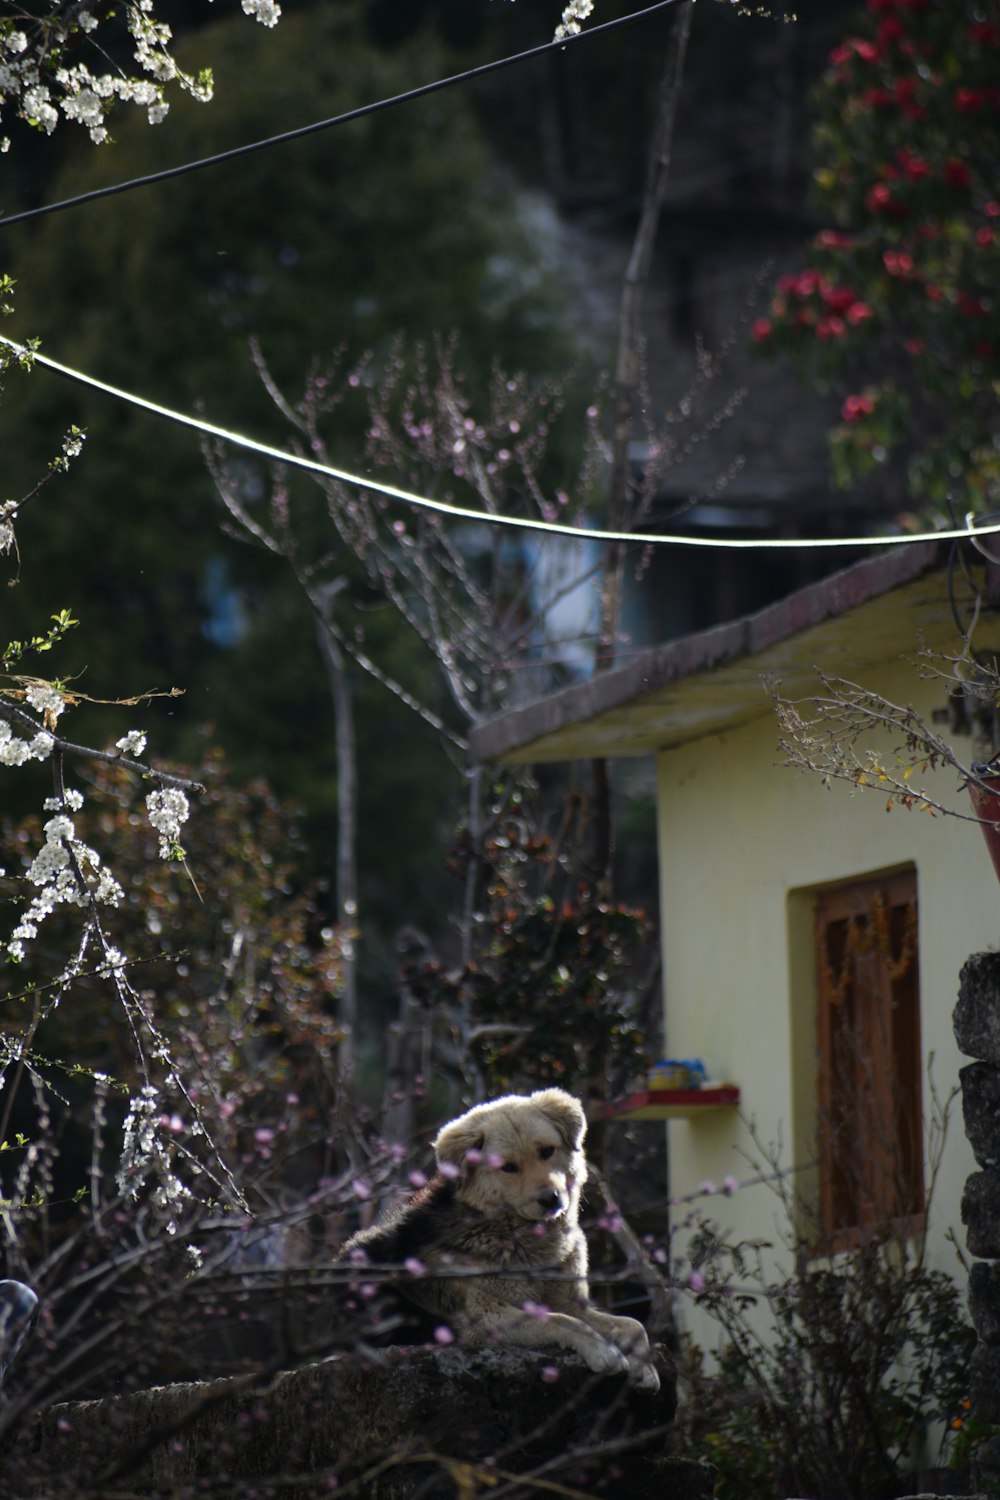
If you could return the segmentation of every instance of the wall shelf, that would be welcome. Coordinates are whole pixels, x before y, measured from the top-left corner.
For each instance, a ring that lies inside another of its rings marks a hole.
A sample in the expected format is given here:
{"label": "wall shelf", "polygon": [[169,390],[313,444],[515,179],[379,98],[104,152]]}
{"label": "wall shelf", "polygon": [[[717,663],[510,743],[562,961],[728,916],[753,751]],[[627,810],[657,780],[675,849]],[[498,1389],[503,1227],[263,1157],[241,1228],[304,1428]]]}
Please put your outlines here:
{"label": "wall shelf", "polygon": [[605,1120],[626,1119],[694,1119],[704,1114],[738,1108],[740,1101],[740,1089],[734,1085],[726,1085],[704,1089],[665,1089],[636,1093],[604,1106]]}

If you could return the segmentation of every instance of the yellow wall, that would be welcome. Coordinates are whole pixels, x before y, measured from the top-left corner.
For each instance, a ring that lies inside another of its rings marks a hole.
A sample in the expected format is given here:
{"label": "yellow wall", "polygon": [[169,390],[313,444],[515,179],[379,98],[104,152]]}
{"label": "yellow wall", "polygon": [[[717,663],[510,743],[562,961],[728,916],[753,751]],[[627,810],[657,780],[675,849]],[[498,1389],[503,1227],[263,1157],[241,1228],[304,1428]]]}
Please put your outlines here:
{"label": "yellow wall", "polygon": [[[961,1058],[950,1026],[961,965],[971,953],[995,947],[1000,936],[1000,888],[976,824],[894,808],[887,814],[883,795],[836,784],[826,790],[817,778],[782,767],[777,746],[779,729],[762,691],[763,716],[747,728],[659,754],[658,811],[667,1056],[703,1058],[712,1076],[733,1080],[742,1090],[742,1109],[766,1145],[781,1142],[788,1166],[807,1150],[815,1083],[810,902],[791,893],[910,864],[917,871],[923,1052],[934,1055],[933,1079],[944,1097],[956,1083]],[[751,1175],[741,1151],[753,1151],[746,1125],[731,1113],[669,1123],[671,1191],[683,1196],[704,1181]],[[927,1236],[932,1263],[961,1275],[945,1233],[951,1227],[965,1247],[959,1209],[964,1180],[975,1168],[956,1099]],[[739,1235],[775,1237],[776,1201],[768,1189],[758,1186],[705,1205],[718,1223]],[[901,664],[864,682],[891,699],[912,704],[927,716],[945,702],[941,686],[919,682],[911,667]],[[953,771],[934,773],[934,792],[964,809],[967,799]],[[706,1344],[711,1332],[695,1314],[691,1330]],[[974,753],[968,739],[957,742],[958,754],[967,762]],[[925,1126],[931,1115],[925,1068]]]}

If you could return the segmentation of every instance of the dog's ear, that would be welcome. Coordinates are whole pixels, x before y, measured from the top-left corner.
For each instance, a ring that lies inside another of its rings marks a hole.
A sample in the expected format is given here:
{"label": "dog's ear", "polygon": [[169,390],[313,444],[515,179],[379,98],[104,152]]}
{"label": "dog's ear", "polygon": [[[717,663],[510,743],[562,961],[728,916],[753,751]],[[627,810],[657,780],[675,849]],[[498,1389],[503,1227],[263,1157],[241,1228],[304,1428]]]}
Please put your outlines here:
{"label": "dog's ear", "polygon": [[556,1127],[564,1139],[568,1148],[575,1151],[581,1149],[586,1133],[586,1119],[584,1111],[579,1101],[561,1089],[553,1088],[532,1093],[531,1101]]}
{"label": "dog's ear", "polygon": [[481,1150],[484,1142],[484,1137],[481,1120],[475,1120],[467,1115],[449,1123],[439,1133],[433,1143],[433,1148],[439,1165],[444,1161],[464,1169],[467,1167],[466,1156],[467,1152]]}

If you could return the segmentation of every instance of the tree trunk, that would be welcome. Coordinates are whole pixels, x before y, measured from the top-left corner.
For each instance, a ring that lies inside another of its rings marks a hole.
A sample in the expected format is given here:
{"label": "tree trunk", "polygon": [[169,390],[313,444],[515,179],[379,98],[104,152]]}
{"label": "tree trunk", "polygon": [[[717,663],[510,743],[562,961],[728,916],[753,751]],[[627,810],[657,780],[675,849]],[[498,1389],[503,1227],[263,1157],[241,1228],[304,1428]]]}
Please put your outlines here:
{"label": "tree trunk", "polygon": [[357,769],[352,697],[345,659],[331,627],[334,596],[344,585],[344,579],[338,579],[324,592],[313,599],[319,645],[329,681],[334,710],[338,785],[337,790],[338,824],[336,864],[336,895],[337,915],[342,934],[343,982],[339,1019],[342,1032],[338,1056],[338,1079],[342,1086],[349,1085],[354,1069],[354,1053],[357,1016],[357,942],[358,930],[357,854]]}

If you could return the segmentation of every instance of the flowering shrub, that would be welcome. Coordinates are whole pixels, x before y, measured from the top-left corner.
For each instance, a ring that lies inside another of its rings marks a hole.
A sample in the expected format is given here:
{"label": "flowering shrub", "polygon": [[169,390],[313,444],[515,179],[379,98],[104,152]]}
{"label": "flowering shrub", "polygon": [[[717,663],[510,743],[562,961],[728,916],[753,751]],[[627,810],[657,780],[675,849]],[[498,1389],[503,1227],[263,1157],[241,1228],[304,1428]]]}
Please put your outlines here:
{"label": "flowering shrub", "polygon": [[[187,837],[190,872],[156,858],[166,841],[155,819],[143,820],[134,804],[134,773],[107,761],[93,767],[86,812],[95,841],[114,852],[112,935],[124,972],[115,979],[135,988],[124,1015],[102,965],[80,966],[62,1003],[48,1013],[32,1038],[33,1065],[48,1078],[52,1058],[69,1057],[84,1074],[99,1071],[130,1100],[119,1186],[142,1180],[141,1163],[156,1160],[148,1144],[161,1126],[171,1146],[198,1153],[206,1137],[232,1163],[241,1159],[251,1175],[271,1172],[286,1148],[302,1151],[315,1134],[322,1138],[331,1103],[339,1032],[334,1012],[342,965],[341,935],[324,925],[314,891],[296,888],[294,868],[302,844],[295,819],[262,782],[235,789],[217,752],[207,752],[201,807]],[[67,878],[65,815],[47,821],[41,851],[36,817],[0,828],[0,894],[17,898],[22,882],[35,883],[36,866],[55,848],[55,879]],[[71,972],[78,936],[77,912],[52,909],[44,951],[36,952],[23,934],[17,989],[48,994]],[[166,1068],[144,1073],[128,1014],[136,1016],[141,1036],[155,1026]],[[17,1013],[0,1025],[0,1053],[16,1044],[24,1026]],[[200,893],[194,882],[211,872],[211,892]],[[189,1098],[177,1093],[182,1079]]]}
{"label": "flowering shrub", "polygon": [[[492,807],[493,824],[483,842],[477,871],[481,894],[473,924],[475,940],[472,956],[460,970],[445,970],[435,961],[418,965],[406,975],[415,993],[430,1004],[442,1004],[466,1020],[462,1029],[474,1063],[493,1093],[554,1083],[585,1094],[589,1085],[607,1091],[609,1070],[621,1070],[623,1082],[639,1065],[645,1039],[637,1023],[627,981],[627,970],[648,930],[642,912],[599,898],[588,883],[575,877],[572,851],[531,826],[533,810],[519,788],[511,787]],[[469,851],[459,846],[455,852],[455,870],[463,870]]]}
{"label": "flowering shrub", "polygon": [[[15,15],[0,19],[0,124],[13,113],[35,128],[51,135],[62,119],[84,125],[95,144],[108,140],[106,120],[116,102],[128,102],[145,109],[148,123],[159,123],[168,114],[167,86],[173,83],[202,102],[212,97],[211,70],[189,75],[180,68],[170,50],[173,37],[170,26],[156,15],[155,0],[127,0],[119,12],[96,0],[92,8],[55,2],[34,15],[17,9]],[[282,11],[276,0],[242,0],[243,11],[267,27],[275,25]],[[108,47],[114,52],[120,49],[122,20],[135,72],[109,65]],[[0,152],[9,149],[9,137],[0,139]],[[79,49],[89,60],[71,60]],[[96,59],[97,72],[89,65]]]}
{"label": "flowering shrub", "polygon": [[1000,371],[1000,307],[995,292],[1000,260],[1000,6],[995,2],[941,6],[926,0],[869,0],[854,33],[833,50],[817,96],[815,139],[821,163],[815,174],[817,202],[835,223],[817,235],[809,267],[779,279],[768,316],[756,320],[753,337],[763,350],[789,353],[819,380],[842,389],[840,421],[831,434],[834,478],[846,488],[898,453],[909,460],[909,485],[917,500],[942,507],[961,475],[962,508],[988,509],[1000,495],[1000,453],[993,442]]}
{"label": "flowering shrub", "polygon": [[[690,1390],[677,1426],[680,1446],[718,1465],[717,1500],[770,1500],[777,1495],[811,1496],[815,1500],[883,1500],[915,1489],[909,1471],[921,1452],[939,1445],[938,1462],[963,1459],[955,1452],[956,1416],[963,1408],[975,1335],[965,1308],[965,1290],[945,1270],[928,1264],[925,1235],[902,1236],[891,1222],[872,1222],[848,1249],[821,1224],[813,1194],[798,1175],[782,1166],[780,1146],[763,1147],[751,1125],[750,1136],[764,1172],[755,1180],[775,1193],[774,1240],[736,1240],[722,1220],[691,1210],[682,1226],[688,1263],[687,1288],[719,1327],[718,1359],[712,1368],[692,1342],[683,1351],[680,1374]],[[927,1080],[931,1110],[927,1125],[927,1206],[932,1202],[957,1089],[940,1098],[931,1075]]]}

